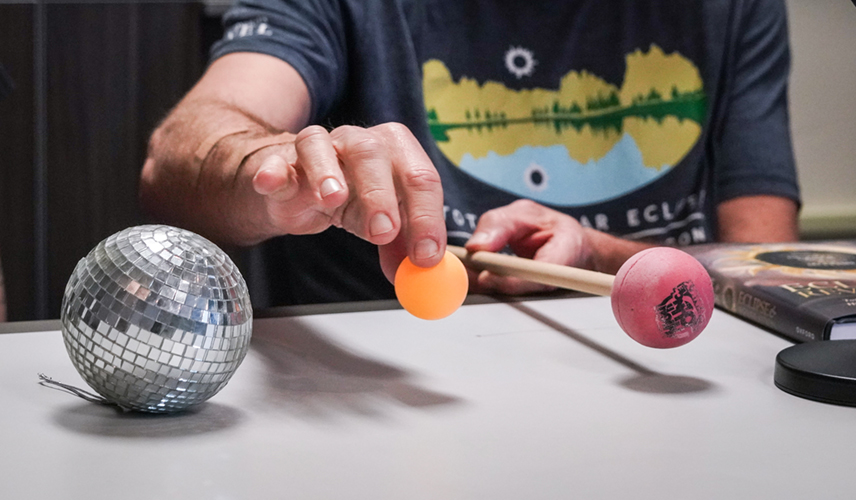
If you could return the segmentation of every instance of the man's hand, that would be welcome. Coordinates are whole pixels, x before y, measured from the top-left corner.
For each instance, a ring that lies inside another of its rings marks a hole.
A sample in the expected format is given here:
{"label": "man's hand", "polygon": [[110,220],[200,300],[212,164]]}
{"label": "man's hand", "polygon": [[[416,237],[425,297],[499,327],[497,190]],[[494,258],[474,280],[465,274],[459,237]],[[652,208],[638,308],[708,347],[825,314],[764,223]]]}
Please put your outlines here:
{"label": "man's hand", "polygon": [[316,233],[335,225],[380,246],[380,261],[385,274],[391,281],[399,263],[408,255],[420,267],[435,265],[443,257],[446,241],[442,190],[439,175],[418,141],[405,126],[391,122],[370,128],[346,126],[329,131],[319,126],[306,126],[312,109],[308,89],[295,69],[280,59],[260,54],[235,52],[214,61],[205,75],[153,133],[139,188],[142,205],[160,220],[194,230],[223,245],[250,245],[278,235]]}
{"label": "man's hand", "polygon": [[398,265],[408,254],[417,266],[430,266],[438,263],[445,249],[445,230],[442,207],[443,195],[439,175],[416,139],[407,128],[400,124],[390,123],[366,129],[345,125],[329,132],[320,126],[309,126],[292,137],[294,141],[265,148],[250,156],[245,167],[252,180],[252,188],[260,197],[260,209],[266,216],[267,222],[263,232],[270,235],[318,233],[333,225],[342,228],[361,238],[380,246],[381,265],[387,277],[391,281]]}
{"label": "man's hand", "polygon": [[[544,262],[591,269],[594,265],[590,235],[574,218],[528,200],[518,200],[507,206],[485,212],[480,218],[473,236],[465,245],[468,251],[499,251],[508,246],[516,255]],[[497,292],[507,294],[518,294],[548,290],[552,287],[514,278],[498,276],[486,270],[476,274],[469,270],[473,292]]]}
{"label": "man's hand", "polygon": [[[541,261],[589,269],[614,275],[629,256],[655,245],[622,239],[581,225],[571,217],[528,200],[519,200],[509,205],[489,211],[482,215],[472,237],[465,245],[468,251],[499,251],[508,246],[516,255]],[[776,196],[748,196],[722,202],[718,208],[718,241],[763,243],[768,242],[794,241],[798,238],[797,225],[798,208],[794,201]],[[476,292],[497,292],[507,294],[518,294],[548,290],[550,287],[513,278],[502,277],[486,271],[477,273],[470,271],[471,289]]]}

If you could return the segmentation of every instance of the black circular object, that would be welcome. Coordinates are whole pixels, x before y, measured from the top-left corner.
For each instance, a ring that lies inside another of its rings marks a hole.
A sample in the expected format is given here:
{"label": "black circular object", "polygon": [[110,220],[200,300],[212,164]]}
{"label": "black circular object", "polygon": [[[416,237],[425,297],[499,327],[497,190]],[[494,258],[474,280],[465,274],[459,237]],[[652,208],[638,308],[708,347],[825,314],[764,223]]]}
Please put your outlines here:
{"label": "black circular object", "polygon": [[774,376],[774,381],[777,387],[790,394],[812,400],[833,404],[848,406],[856,406],[856,340],[836,340],[832,341],[817,341],[798,344],[784,349],[777,355]]}

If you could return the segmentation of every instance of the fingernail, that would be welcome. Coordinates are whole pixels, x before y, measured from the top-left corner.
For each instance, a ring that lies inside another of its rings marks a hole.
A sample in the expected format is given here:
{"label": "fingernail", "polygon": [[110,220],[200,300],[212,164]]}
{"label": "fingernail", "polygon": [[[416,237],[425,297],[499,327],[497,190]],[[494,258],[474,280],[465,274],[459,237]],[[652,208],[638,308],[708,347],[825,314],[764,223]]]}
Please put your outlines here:
{"label": "fingernail", "polygon": [[333,194],[342,190],[341,184],[334,178],[328,178],[321,184],[320,189],[321,198],[325,198]]}
{"label": "fingernail", "polygon": [[467,244],[472,244],[479,245],[488,243],[490,237],[486,233],[482,232],[475,232],[472,236],[467,242]]}
{"label": "fingernail", "polygon": [[432,257],[436,255],[439,250],[439,246],[437,242],[432,239],[423,239],[417,243],[414,249],[414,256],[418,259],[427,259]]}
{"label": "fingernail", "polygon": [[257,193],[263,195],[267,195],[273,192],[273,190],[269,184],[270,184],[269,180],[264,179],[270,173],[270,169],[265,168],[261,168],[255,173],[253,180],[253,187]]}
{"label": "fingernail", "polygon": [[370,232],[372,236],[378,236],[390,232],[393,228],[393,224],[391,220],[387,215],[382,213],[378,213],[371,219],[370,224]]}
{"label": "fingernail", "polygon": [[271,171],[271,169],[266,167],[264,164],[255,172],[254,178],[257,178]]}

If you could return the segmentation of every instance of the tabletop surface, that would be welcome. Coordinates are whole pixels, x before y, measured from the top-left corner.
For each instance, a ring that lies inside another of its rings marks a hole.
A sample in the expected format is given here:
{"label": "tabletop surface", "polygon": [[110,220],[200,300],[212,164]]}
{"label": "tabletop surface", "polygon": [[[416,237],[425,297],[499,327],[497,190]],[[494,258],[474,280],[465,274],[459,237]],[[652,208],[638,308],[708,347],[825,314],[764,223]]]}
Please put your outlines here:
{"label": "tabletop surface", "polygon": [[654,350],[635,343],[618,328],[607,298],[579,298],[468,305],[442,321],[422,321],[401,310],[388,310],[256,319],[250,352],[227,387],[195,411],[171,416],[124,414],[36,384],[39,372],[65,383],[86,387],[70,363],[59,331],[0,334],[0,393],[6,409],[0,415],[3,432],[0,456],[0,499],[79,499],[123,498],[296,499],[663,499],[854,498],[856,451],[856,409],[811,402],[779,391],[772,383],[775,355],[790,343],[718,310],[706,331],[692,343],[672,350]]}

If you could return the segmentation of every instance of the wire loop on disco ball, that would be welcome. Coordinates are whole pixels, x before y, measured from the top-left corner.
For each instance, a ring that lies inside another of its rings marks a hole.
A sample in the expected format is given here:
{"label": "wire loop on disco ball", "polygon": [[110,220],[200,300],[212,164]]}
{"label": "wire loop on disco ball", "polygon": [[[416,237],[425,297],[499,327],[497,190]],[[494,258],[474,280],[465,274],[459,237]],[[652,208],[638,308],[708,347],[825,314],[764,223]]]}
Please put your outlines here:
{"label": "wire loop on disco ball", "polygon": [[63,339],[73,364],[86,382],[109,402],[126,409],[157,413],[180,411],[209,399],[225,386],[247,353],[252,329],[252,308],[246,284],[238,269],[226,253],[205,238],[186,230],[162,225],[130,227],[105,239],[78,263],[65,289],[61,313]]}

